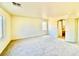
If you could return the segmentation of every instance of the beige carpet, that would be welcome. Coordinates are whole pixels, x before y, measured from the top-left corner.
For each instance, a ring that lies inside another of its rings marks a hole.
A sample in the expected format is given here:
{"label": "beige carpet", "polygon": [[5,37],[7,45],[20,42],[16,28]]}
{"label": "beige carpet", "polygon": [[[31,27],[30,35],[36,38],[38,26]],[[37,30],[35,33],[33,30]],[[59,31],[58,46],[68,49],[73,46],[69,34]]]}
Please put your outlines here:
{"label": "beige carpet", "polygon": [[1,55],[8,56],[66,56],[75,55],[79,55],[78,51],[79,53],[79,47],[73,44],[69,43],[59,40],[58,40],[55,38],[48,36],[42,36],[40,37],[34,38],[24,39],[12,41],[9,45],[3,52]]}

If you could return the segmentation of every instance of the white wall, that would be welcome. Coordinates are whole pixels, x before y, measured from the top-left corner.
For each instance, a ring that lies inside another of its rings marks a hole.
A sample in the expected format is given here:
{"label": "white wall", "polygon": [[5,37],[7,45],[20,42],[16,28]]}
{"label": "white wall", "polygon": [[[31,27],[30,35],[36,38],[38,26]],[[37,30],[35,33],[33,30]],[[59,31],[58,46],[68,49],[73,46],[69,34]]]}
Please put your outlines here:
{"label": "white wall", "polygon": [[55,37],[57,37],[57,20],[53,18],[49,18],[48,25],[48,29],[50,36]]}
{"label": "white wall", "polygon": [[4,9],[0,8],[0,15],[3,16],[4,23],[5,27],[4,32],[5,32],[5,36],[1,39],[0,40],[0,53],[1,53],[11,40],[11,18],[10,14],[5,11]]}
{"label": "white wall", "polygon": [[78,20],[78,41],[77,39],[79,45],[79,18]]}
{"label": "white wall", "polygon": [[66,41],[72,42],[76,42],[76,31],[75,24],[76,26],[75,22],[75,19],[71,18],[71,19],[66,20],[66,38],[65,36]]}
{"label": "white wall", "polygon": [[17,16],[13,16],[12,19],[12,27],[13,31],[12,29],[13,35],[13,39],[18,39],[31,37],[41,35],[46,34],[46,33],[42,31],[42,25],[41,27],[42,23],[42,20],[38,18],[27,17]]}

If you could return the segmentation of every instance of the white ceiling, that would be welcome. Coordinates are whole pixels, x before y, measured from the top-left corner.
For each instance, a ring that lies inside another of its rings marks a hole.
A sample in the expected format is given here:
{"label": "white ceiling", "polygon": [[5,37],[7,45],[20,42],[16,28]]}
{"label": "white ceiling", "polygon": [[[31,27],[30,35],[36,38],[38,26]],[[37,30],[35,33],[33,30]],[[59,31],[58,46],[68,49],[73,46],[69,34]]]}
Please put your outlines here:
{"label": "white ceiling", "polygon": [[58,2],[60,3],[55,2],[49,3],[51,2],[47,3],[43,2],[44,3],[40,2],[35,3],[37,2],[18,2],[23,6],[21,7],[20,7],[12,5],[12,3],[10,2],[2,2],[4,3],[0,3],[2,8],[6,9],[7,11],[13,15],[27,16],[36,17],[48,17],[46,16],[54,17],[63,16],[68,14],[73,13],[73,14],[78,12],[79,10],[79,3],[75,2],[76,3],[72,3]]}

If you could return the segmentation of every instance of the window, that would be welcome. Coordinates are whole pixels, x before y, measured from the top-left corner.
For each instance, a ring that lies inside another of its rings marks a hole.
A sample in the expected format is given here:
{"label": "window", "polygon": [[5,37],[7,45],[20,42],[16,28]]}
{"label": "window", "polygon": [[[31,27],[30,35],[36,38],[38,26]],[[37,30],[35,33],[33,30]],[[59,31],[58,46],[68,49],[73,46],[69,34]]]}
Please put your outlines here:
{"label": "window", "polygon": [[0,16],[0,40],[3,36],[3,18],[4,17]]}
{"label": "window", "polygon": [[42,23],[42,29],[43,31],[47,31],[47,25],[48,27],[47,20],[43,20]]}

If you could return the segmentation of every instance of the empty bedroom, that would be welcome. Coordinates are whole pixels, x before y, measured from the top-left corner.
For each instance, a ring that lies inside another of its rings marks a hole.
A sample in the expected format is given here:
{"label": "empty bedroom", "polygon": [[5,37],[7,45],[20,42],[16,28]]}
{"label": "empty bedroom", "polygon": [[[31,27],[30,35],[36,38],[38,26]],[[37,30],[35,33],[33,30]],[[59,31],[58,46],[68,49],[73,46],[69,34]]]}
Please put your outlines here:
{"label": "empty bedroom", "polygon": [[77,56],[75,55],[79,56],[79,53],[76,52],[79,52],[79,2],[0,2],[0,56]]}

